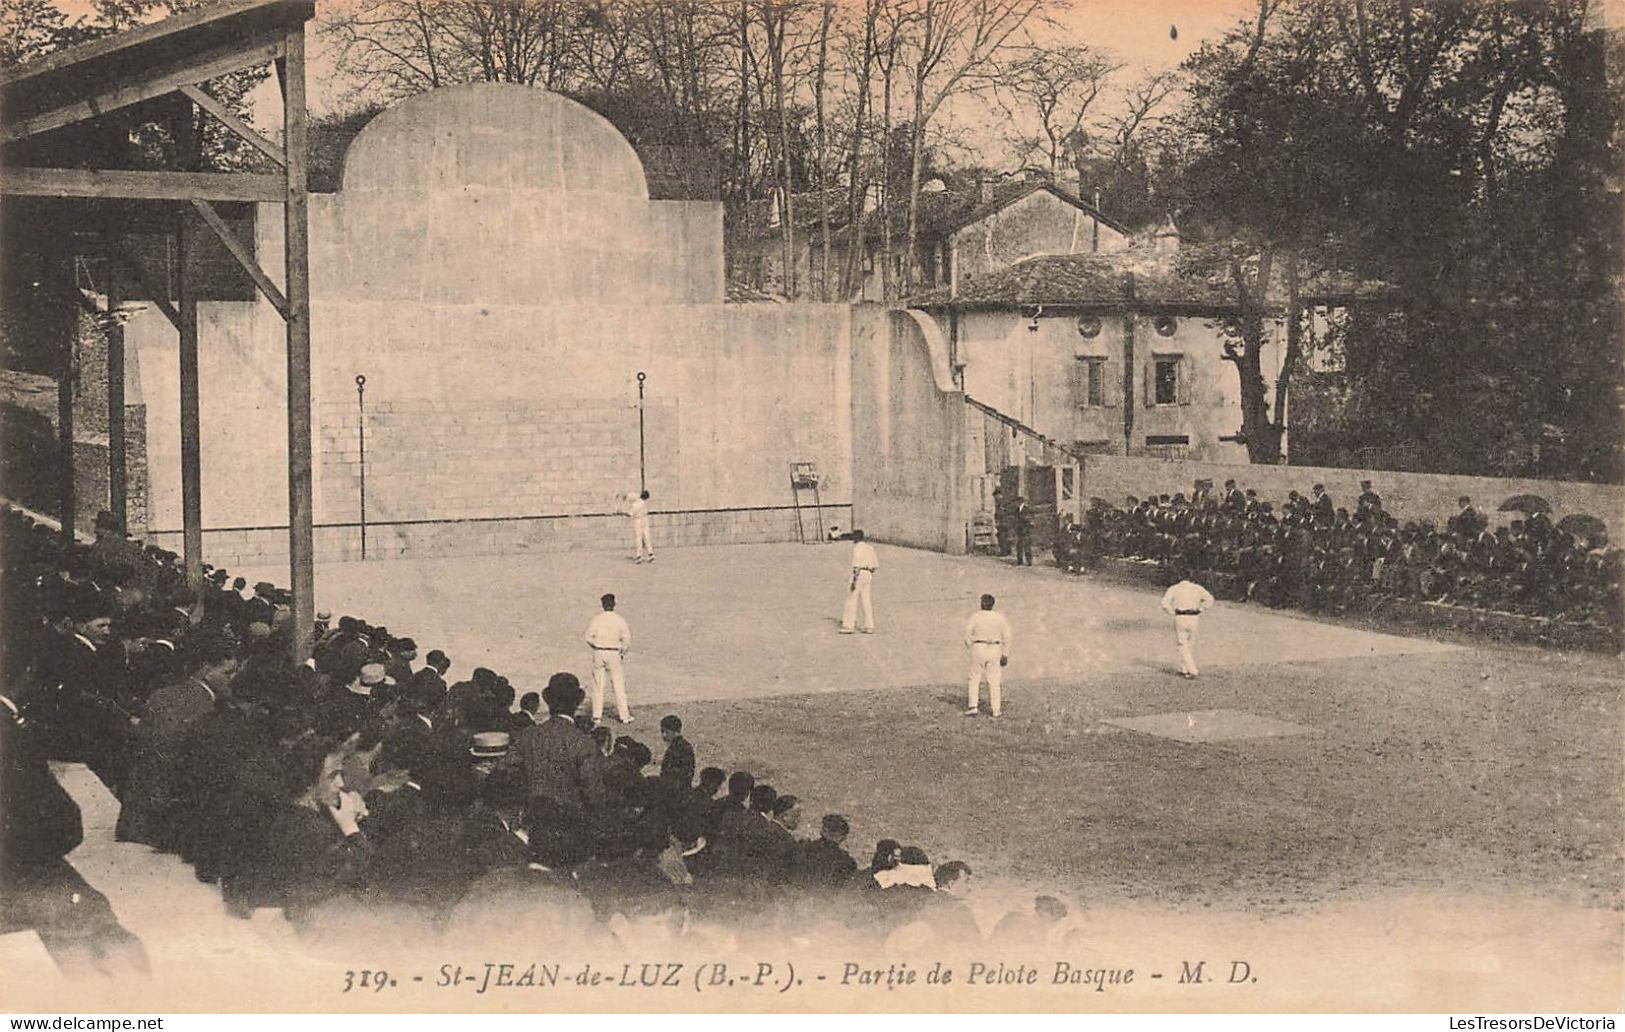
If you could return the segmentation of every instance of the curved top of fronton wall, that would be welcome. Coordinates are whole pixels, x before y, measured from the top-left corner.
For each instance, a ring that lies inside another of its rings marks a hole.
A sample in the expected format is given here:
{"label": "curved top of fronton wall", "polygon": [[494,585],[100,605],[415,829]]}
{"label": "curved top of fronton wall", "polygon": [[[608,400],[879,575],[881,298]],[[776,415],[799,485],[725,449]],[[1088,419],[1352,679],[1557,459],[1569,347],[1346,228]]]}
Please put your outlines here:
{"label": "curved top of fronton wall", "polygon": [[581,104],[545,90],[513,84],[477,83],[442,88],[401,101],[372,119],[351,144],[344,161],[341,190],[424,193],[478,187],[515,191],[587,191],[647,201],[648,191],[643,166],[633,147],[610,122]]}

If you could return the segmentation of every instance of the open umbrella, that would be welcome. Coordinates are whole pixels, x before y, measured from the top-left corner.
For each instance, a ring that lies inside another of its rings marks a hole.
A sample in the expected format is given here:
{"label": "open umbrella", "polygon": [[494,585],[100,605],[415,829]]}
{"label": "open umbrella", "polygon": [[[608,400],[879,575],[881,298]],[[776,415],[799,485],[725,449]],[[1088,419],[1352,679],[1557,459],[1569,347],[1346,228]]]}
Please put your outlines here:
{"label": "open umbrella", "polygon": [[1557,530],[1598,543],[1606,543],[1608,536],[1606,524],[1600,519],[1589,514],[1577,513],[1566,516],[1557,523]]}
{"label": "open umbrella", "polygon": [[1548,513],[1552,510],[1550,504],[1542,497],[1531,494],[1519,494],[1508,498],[1500,504],[1497,511],[1506,512],[1516,511],[1528,514],[1537,513]]}

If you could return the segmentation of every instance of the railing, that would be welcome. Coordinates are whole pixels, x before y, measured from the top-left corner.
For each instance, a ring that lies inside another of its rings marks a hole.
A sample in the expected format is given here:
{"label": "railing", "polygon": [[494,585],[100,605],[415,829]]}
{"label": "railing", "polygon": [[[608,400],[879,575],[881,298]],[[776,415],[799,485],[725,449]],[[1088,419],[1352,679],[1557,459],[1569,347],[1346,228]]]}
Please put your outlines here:
{"label": "railing", "polygon": [[986,404],[974,399],[967,394],[964,398],[966,404],[1018,434],[1035,443],[1044,450],[1042,457],[1044,465],[1052,464],[1048,452],[1051,450],[1082,466],[1084,459],[1083,455],[1038,432],[1033,428],[1013,418]]}

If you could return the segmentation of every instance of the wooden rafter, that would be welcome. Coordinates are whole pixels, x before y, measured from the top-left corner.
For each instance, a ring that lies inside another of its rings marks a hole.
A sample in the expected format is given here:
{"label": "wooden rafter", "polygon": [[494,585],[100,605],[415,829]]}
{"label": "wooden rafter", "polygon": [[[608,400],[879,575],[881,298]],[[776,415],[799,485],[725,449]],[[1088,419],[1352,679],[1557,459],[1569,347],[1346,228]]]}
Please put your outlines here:
{"label": "wooden rafter", "polygon": [[258,264],[252,252],[237,236],[209,202],[199,199],[193,199],[192,206],[260,290],[284,318],[288,317],[290,311],[287,299]]}
{"label": "wooden rafter", "polygon": [[163,96],[225,74],[279,59],[284,52],[285,43],[281,37],[221,47],[160,69],[139,80],[123,83],[98,95],[77,100],[28,118],[18,120],[0,128],[0,142],[7,143],[94,118],[106,113]]}

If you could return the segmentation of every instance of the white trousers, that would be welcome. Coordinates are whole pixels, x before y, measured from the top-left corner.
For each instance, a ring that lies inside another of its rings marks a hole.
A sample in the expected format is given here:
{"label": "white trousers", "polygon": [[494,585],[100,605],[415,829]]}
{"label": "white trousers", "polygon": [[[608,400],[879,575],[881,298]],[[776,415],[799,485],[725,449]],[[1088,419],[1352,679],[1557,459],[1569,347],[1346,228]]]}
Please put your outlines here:
{"label": "white trousers", "polygon": [[592,715],[596,722],[602,719],[605,683],[606,679],[612,683],[618,715],[623,722],[630,720],[630,715],[625,688],[621,651],[593,648],[592,693],[591,697]]}
{"label": "white trousers", "polygon": [[635,543],[635,556],[640,557],[652,557],[653,553],[650,535],[649,520],[645,517],[633,519],[633,524]]}
{"label": "white trousers", "polygon": [[1194,615],[1176,615],[1173,619],[1180,656],[1182,673],[1193,674],[1198,673],[1194,657],[1194,650],[1199,618]]}
{"label": "white trousers", "polygon": [[843,630],[853,630],[860,606],[862,610],[863,628],[870,630],[874,629],[871,592],[873,571],[859,569],[846,601],[841,625]]}
{"label": "white trousers", "polygon": [[987,683],[991,712],[999,716],[1001,709],[1002,668],[1001,663],[1002,649],[1000,645],[977,642],[970,645],[970,665],[967,690],[967,710],[979,709],[981,684],[984,679]]}

